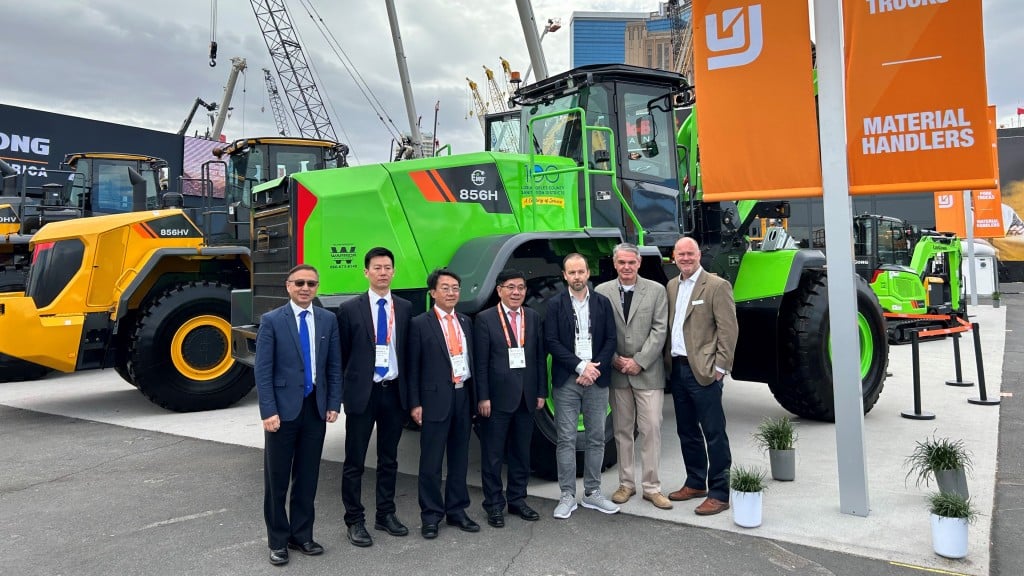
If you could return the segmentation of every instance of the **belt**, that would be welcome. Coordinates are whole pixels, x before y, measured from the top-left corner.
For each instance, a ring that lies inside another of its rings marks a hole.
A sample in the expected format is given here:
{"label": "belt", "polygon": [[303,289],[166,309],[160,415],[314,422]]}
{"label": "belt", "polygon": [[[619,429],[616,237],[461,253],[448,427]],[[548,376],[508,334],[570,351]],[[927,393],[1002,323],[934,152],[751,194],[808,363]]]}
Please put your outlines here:
{"label": "belt", "polygon": [[383,380],[379,382],[376,383],[380,385],[382,386],[380,387],[386,388],[389,386],[397,384],[398,380],[399,379],[395,378],[393,379],[387,380]]}
{"label": "belt", "polygon": [[688,363],[688,357],[686,356],[673,356],[672,358],[673,362],[677,362],[676,361],[684,363]]}

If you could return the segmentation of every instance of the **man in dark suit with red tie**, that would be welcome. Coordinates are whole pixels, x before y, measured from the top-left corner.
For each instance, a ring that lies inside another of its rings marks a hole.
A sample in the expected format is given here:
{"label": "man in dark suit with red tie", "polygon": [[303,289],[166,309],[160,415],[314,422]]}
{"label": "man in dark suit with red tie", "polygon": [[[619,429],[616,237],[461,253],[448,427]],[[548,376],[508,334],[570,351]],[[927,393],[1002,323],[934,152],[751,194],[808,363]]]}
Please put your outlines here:
{"label": "man in dark suit with red tie", "polygon": [[394,275],[394,255],[386,247],[374,247],[364,257],[364,273],[370,284],[369,291],[341,304],[337,312],[343,356],[345,425],[346,433],[342,488],[348,539],[353,545],[362,547],[371,546],[373,541],[365,526],[365,514],[361,499],[362,478],[369,442],[375,426],[377,433],[376,515],[374,527],[395,536],[405,536],[409,531],[396,516],[395,494],[398,465],[397,452],[408,405],[405,392],[400,385],[400,378],[404,378],[405,345],[411,313],[411,302],[391,294],[390,286]]}
{"label": "man in dark suit with red tie", "polygon": [[[429,292],[435,303],[433,307],[410,321],[408,374],[407,378],[412,419],[421,426],[418,489],[423,538],[430,539],[437,538],[440,519],[467,532],[479,532],[480,526],[465,514],[470,501],[467,484],[469,437],[474,406],[472,371],[472,329],[468,316],[454,312],[460,293],[460,277],[447,269],[436,269],[427,278]],[[441,491],[442,466],[447,451],[447,475],[444,496]]]}
{"label": "man in dark suit with red tie", "polygon": [[[482,483],[488,524],[499,529],[505,525],[503,513],[506,503],[510,513],[529,521],[537,521],[540,515],[525,503],[530,469],[530,444],[532,435],[534,411],[543,407],[546,395],[546,363],[541,316],[535,311],[522,306],[526,293],[525,274],[516,270],[505,270],[498,274],[496,289],[500,302],[494,308],[482,311],[476,317],[474,329],[474,378],[481,432]],[[508,444],[508,492],[503,491],[501,473]]]}
{"label": "man in dark suit with red tie", "polygon": [[[336,422],[342,399],[341,350],[336,317],[328,311],[312,305],[319,281],[316,269],[308,265],[298,265],[290,271],[285,283],[290,302],[263,315],[257,336],[254,373],[265,437],[265,493],[264,510],[271,564],[278,565],[288,563],[288,548],[295,549],[306,555],[321,555],[325,549],[313,540],[314,504],[327,422]],[[290,485],[291,497],[286,513],[286,499]]]}

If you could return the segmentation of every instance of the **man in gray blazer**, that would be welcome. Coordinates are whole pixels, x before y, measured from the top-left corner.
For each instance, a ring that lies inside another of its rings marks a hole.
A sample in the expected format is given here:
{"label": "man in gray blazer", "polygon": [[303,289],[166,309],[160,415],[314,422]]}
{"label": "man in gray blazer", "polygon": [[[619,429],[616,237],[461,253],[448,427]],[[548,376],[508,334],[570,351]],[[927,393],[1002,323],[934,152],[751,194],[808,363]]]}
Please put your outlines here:
{"label": "man in gray blazer", "polygon": [[675,409],[682,454],[687,474],[683,487],[669,495],[670,500],[683,501],[706,496],[706,500],[695,509],[697,515],[713,515],[729,509],[728,471],[732,463],[722,399],[724,377],[732,367],[738,335],[738,327],[732,289],[728,281],[703,270],[700,263],[701,252],[696,240],[683,236],[676,243],[673,257],[681,275],[670,280],[667,286],[670,335],[665,348],[671,362],[670,384]]}
{"label": "man in gray blazer", "polygon": [[665,287],[656,282],[638,276],[641,258],[639,249],[634,244],[622,243],[613,249],[613,263],[618,278],[600,284],[595,290],[611,300],[616,325],[617,345],[612,364],[610,403],[612,407],[613,428],[619,459],[619,487],[610,499],[617,504],[626,503],[636,492],[634,430],[638,431],[642,477],[643,499],[662,509],[672,509],[672,503],[662,494],[659,474],[661,443],[661,430],[665,381],[663,350],[667,335],[668,309]]}

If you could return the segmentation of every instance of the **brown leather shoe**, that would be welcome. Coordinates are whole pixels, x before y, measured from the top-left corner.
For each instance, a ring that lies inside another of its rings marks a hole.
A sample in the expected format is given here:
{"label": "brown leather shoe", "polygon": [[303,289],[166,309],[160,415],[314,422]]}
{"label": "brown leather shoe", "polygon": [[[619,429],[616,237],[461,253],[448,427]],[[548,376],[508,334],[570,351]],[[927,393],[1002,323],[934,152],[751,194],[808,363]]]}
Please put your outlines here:
{"label": "brown leather shoe", "polygon": [[669,494],[669,499],[673,501],[684,501],[696,498],[707,496],[707,491],[695,489],[685,486],[676,491]]}
{"label": "brown leather shoe", "polygon": [[661,492],[645,493],[643,495],[643,499],[650,502],[659,509],[668,510],[673,508],[673,506],[669,500]]}
{"label": "brown leather shoe", "polygon": [[634,488],[630,488],[621,484],[611,497],[611,501],[616,504],[622,504],[627,502],[636,492]]}
{"label": "brown leather shoe", "polygon": [[729,503],[712,498],[709,497],[700,505],[694,510],[697,515],[705,516],[714,515],[729,509]]}

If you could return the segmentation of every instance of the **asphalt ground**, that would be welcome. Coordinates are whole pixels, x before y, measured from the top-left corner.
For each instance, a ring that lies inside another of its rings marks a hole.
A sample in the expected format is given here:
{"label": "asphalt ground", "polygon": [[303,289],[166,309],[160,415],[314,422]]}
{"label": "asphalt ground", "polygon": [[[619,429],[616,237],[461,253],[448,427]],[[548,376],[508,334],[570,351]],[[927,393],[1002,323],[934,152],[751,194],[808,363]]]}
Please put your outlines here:
{"label": "asphalt ground", "polygon": [[[1024,296],[1003,285],[1006,338],[997,338],[992,310],[976,308],[987,321],[985,349],[990,395],[1003,395],[1002,406],[972,410],[958,407],[976,388],[954,397],[956,389],[942,386],[926,388],[925,408],[938,412],[938,420],[905,430],[892,408],[906,409],[907,347],[894,347],[890,364],[895,373],[865,426],[894,444],[868,456],[872,474],[872,513],[865,519],[838,514],[834,463],[820,453],[828,452],[827,426],[802,423],[797,482],[772,485],[766,495],[765,525],[752,531],[735,528],[725,513],[711,519],[696,518],[686,505],[664,513],[635,498],[618,515],[608,516],[580,508],[569,521],[552,520],[552,484],[533,480],[530,503],[542,513],[542,521],[531,523],[508,517],[508,527],[468,535],[444,526],[437,541],[420,539],[414,476],[400,474],[398,492],[399,515],[414,533],[399,539],[374,530],[375,546],[358,550],[344,540],[340,489],[342,428],[329,428],[319,494],[316,539],[328,548],[324,557],[308,558],[293,554],[288,568],[269,566],[262,517],[262,457],[253,396],[236,408],[198,415],[174,415],[158,411],[109,372],[52,377],[36,383],[0,384],[0,574],[254,574],[299,569],[312,574],[781,574],[1024,574],[1024,552],[1020,550],[1024,488],[1020,459],[1024,412],[1013,400],[1024,375],[1024,342],[1013,330],[1024,318]],[[903,473],[885,468],[884,457],[902,459],[913,439],[936,431],[962,431],[976,450],[972,494],[983,502],[983,516],[971,530],[970,556],[962,562],[931,558],[926,512],[920,509],[924,491],[903,483]],[[735,398],[727,403],[735,461],[753,458],[743,437],[748,405]],[[675,490],[680,466],[671,456],[663,458],[664,491]],[[471,515],[483,525],[480,489],[471,486]],[[761,390],[737,382],[732,393],[745,399]],[[364,502],[373,503],[371,469],[364,482]],[[616,470],[604,473],[605,491],[614,491]],[[921,351],[943,357],[942,343],[930,343]],[[414,458],[399,456],[403,473],[414,469]],[[415,434],[405,434],[402,449],[415,442]],[[470,482],[479,482],[471,463]],[[965,357],[965,374],[975,374]],[[939,395],[951,396],[948,409]],[[939,362],[925,358],[926,369]]]}

